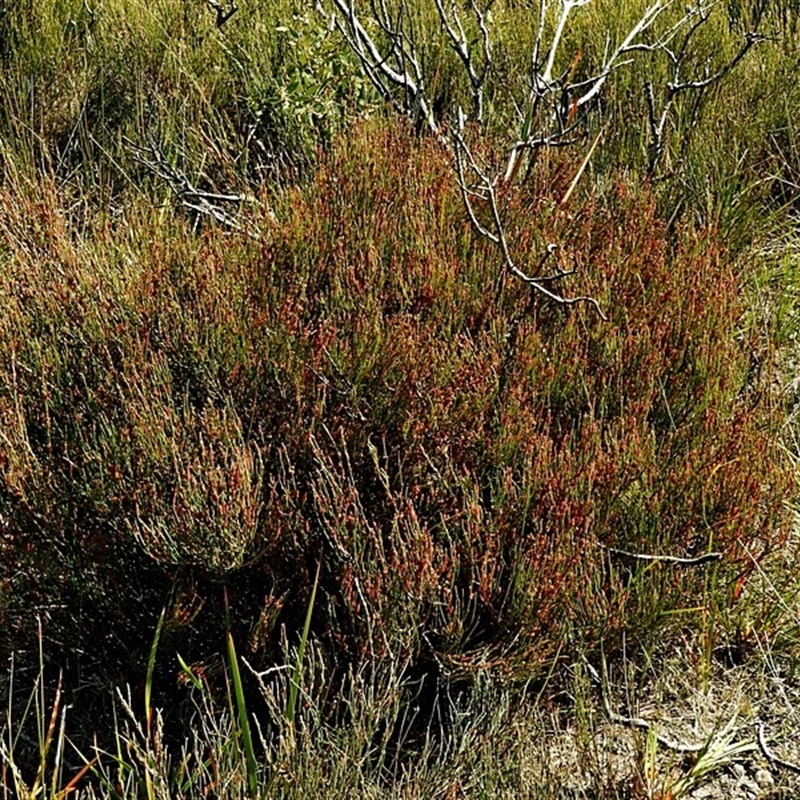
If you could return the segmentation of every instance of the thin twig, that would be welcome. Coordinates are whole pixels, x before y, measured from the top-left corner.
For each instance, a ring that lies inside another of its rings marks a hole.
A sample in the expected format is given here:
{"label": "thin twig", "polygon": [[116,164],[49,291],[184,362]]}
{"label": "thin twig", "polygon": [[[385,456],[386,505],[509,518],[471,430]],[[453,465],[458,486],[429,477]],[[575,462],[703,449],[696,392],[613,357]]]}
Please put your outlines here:
{"label": "thin twig", "polygon": [[602,690],[602,698],[605,711],[611,722],[617,724],[636,729],[643,730],[654,735],[657,742],[669,750],[682,753],[694,753],[701,752],[707,747],[707,743],[693,744],[688,744],[671,739],[657,732],[653,723],[639,717],[630,717],[621,715],[613,711],[606,693]]}
{"label": "thin twig", "polygon": [[800,765],[783,759],[777,756],[767,745],[765,725],[763,722],[758,725],[758,744],[763,754],[768,761],[775,765],[796,773],[800,775]]}
{"label": "thin twig", "polygon": [[216,12],[216,27],[221,29],[235,13],[239,10],[234,1],[227,10],[216,0],[206,0],[207,5]]}
{"label": "thin twig", "polygon": [[[459,124],[453,135],[458,181],[470,220],[479,234],[494,243],[500,251],[505,269],[517,278],[530,286],[532,290],[563,306],[582,304],[592,305],[602,320],[608,321],[596,298],[588,296],[569,297],[553,291],[545,286],[543,281],[528,275],[516,265],[511,254],[497,197],[495,184],[497,179],[492,179],[478,164],[473,153],[463,136],[463,111],[459,116]],[[477,179],[479,190],[488,203],[492,218],[493,231],[479,221],[472,205],[471,197],[476,193],[467,185],[464,160]],[[547,276],[546,281],[552,280],[552,276]]]}
{"label": "thin twig", "polygon": [[635,560],[650,562],[663,562],[683,566],[699,566],[711,562],[715,562],[721,560],[724,555],[720,552],[711,552],[695,557],[682,557],[671,555],[637,553],[610,547],[606,548],[611,555],[621,557],[629,558]]}
{"label": "thin twig", "polygon": [[701,80],[678,82],[671,82],[667,84],[669,90],[672,94],[691,89],[696,90],[706,88],[723,79],[739,62],[755,44],[766,39],[766,37],[756,32],[750,32],[745,35],[744,42],[737,53],[724,65],[714,74]]}

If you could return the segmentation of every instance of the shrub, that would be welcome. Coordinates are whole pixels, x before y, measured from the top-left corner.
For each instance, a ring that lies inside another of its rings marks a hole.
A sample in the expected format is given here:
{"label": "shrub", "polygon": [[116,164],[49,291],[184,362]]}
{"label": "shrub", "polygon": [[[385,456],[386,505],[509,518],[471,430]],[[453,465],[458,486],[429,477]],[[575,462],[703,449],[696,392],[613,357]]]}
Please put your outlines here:
{"label": "shrub", "polygon": [[[328,612],[316,616],[317,633],[340,658],[388,651],[422,663],[434,658],[458,671],[496,663],[515,673],[541,663],[576,636],[589,646],[624,629],[652,636],[678,611],[702,605],[703,578],[697,572],[619,564],[607,548],[688,556],[721,551],[720,590],[753,568],[744,550],[761,555],[781,544],[790,472],[776,451],[768,381],[769,346],[744,323],[742,266],[731,261],[714,231],[669,226],[659,218],[651,190],[619,176],[612,190],[558,203],[577,166],[568,156],[553,156],[535,180],[505,197],[521,263],[538,264],[547,243],[557,243],[556,265],[577,271],[569,287],[596,296],[610,321],[585,306],[565,310],[531,298],[525,286],[499,274],[494,252],[467,230],[447,159],[432,141],[418,141],[401,126],[370,123],[338,142],[308,185],[283,194],[271,212],[248,219],[249,235],[210,228],[199,236],[154,214],[132,214],[121,226],[76,239],[52,185],[5,187],[0,204],[6,268],[2,272],[0,411],[3,415],[2,513],[11,614],[30,607],[30,593],[71,607],[53,617],[68,627],[76,647],[137,612],[146,633],[168,585],[213,598],[218,582],[229,584],[240,623],[254,626],[253,646],[268,658],[270,632],[255,625],[265,608],[301,615],[317,560],[323,558],[320,592]],[[69,616],[84,592],[103,600],[91,626]],[[130,563],[145,571],[140,606],[130,606]],[[222,624],[212,603],[192,619],[197,630]]]}

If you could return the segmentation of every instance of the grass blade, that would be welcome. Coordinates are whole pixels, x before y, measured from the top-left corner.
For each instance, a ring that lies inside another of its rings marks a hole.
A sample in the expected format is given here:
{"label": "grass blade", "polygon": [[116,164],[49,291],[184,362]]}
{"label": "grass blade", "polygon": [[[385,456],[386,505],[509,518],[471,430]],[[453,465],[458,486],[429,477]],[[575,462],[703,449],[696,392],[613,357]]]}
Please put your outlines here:
{"label": "grass blade", "polygon": [[297,699],[302,673],[302,669],[305,650],[308,639],[313,609],[318,586],[321,567],[321,559],[318,563],[317,569],[307,610],[301,639],[294,671],[292,675],[286,711],[286,717],[290,724],[294,723]]}
{"label": "grass blade", "polygon": [[202,683],[179,653],[176,654],[179,664],[183,673],[195,689],[201,692],[204,692],[204,687]]}
{"label": "grass blade", "polygon": [[258,791],[256,761],[240,670],[238,666],[238,659],[233,638],[230,627],[230,623],[227,591],[225,591],[225,609],[227,633],[227,649],[228,663],[232,679],[239,729],[240,738],[245,757],[249,792],[251,797],[255,797]]}
{"label": "grass blade", "polygon": [[150,736],[152,716],[152,687],[156,656],[160,638],[163,628],[166,612],[166,606],[161,611],[157,624],[149,655],[145,686],[145,711],[148,740]]}
{"label": "grass blade", "polygon": [[30,793],[33,798],[38,794],[45,777],[49,752],[51,747],[59,714],[62,690],[62,684],[63,674],[60,673],[49,724],[44,739],[40,745],[40,760],[39,769]]}
{"label": "grass blade", "polygon": [[[149,746],[151,742],[152,720],[153,713],[152,700],[152,687],[156,656],[166,614],[166,605],[162,610],[157,623],[155,632],[149,655],[148,662],[145,686],[145,706],[146,728],[147,745]],[[154,796],[154,790],[150,770],[145,769],[145,781],[148,800],[153,800]]]}

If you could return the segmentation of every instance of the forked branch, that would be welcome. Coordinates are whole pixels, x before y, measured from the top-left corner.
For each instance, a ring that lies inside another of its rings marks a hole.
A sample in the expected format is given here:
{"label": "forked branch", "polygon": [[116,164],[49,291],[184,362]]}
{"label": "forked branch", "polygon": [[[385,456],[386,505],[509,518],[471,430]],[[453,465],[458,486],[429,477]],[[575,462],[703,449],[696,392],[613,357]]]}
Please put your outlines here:
{"label": "forked branch", "polygon": [[[393,19],[383,0],[372,0],[371,5],[372,18],[388,40],[387,48],[382,49],[378,41],[367,31],[356,10],[355,2],[343,0],[332,0],[339,14],[334,16],[334,23],[358,59],[365,74],[382,98],[400,112],[423,124],[433,133],[438,133],[438,126],[427,96],[424,78],[414,39],[405,29],[405,5],[401,4]],[[401,97],[396,96],[399,88]]]}
{"label": "forked branch", "polygon": [[[612,75],[642,52],[665,57],[672,69],[661,109],[651,83],[646,88],[650,145],[649,168],[652,173],[663,156],[669,115],[678,94],[689,91],[700,93],[727,76],[761,37],[757,30],[766,0],[758,0],[752,26],[737,53],[718,69],[688,80],[682,77],[692,53],[694,39],[719,0],[691,0],[684,13],[658,33],[656,24],[674,4],[674,0],[652,0],[616,43],[609,36],[603,57],[590,76],[579,75],[580,55],[563,53],[572,17],[592,0],[539,0],[534,43],[530,54],[529,83],[525,98],[515,104],[520,125],[505,154],[505,170],[491,169],[479,163],[464,135],[466,122],[486,125],[485,89],[494,66],[491,33],[491,11],[495,0],[431,0],[442,32],[469,82],[472,103],[468,118],[460,108],[453,135],[446,135],[447,126],[437,117],[414,24],[411,0],[343,0],[327,0],[333,10],[332,20],[359,61],[363,72],[385,101],[432,134],[451,152],[466,213],[475,230],[499,249],[504,271],[529,285],[533,291],[560,305],[589,304],[605,319],[596,299],[584,296],[571,297],[554,290],[552,280],[529,274],[514,261],[497,187],[514,182],[526,157],[529,171],[536,163],[536,151],[584,142],[591,112]],[[597,135],[574,182],[578,182],[601,137]],[[561,74],[557,74],[558,64],[570,64]],[[574,190],[573,184],[564,199],[565,204]],[[550,276],[557,281],[565,275]]]}
{"label": "forked branch", "polygon": [[[530,286],[531,290],[562,306],[585,304],[592,306],[603,320],[608,320],[596,299],[588,296],[571,297],[557,292],[545,285],[573,273],[561,270],[559,274],[541,277],[529,275],[517,266],[511,253],[507,238],[505,226],[498,202],[497,191],[498,175],[491,176],[478,162],[464,137],[464,118],[462,113],[453,135],[453,145],[458,183],[466,210],[472,225],[479,234],[496,245],[500,251],[505,271]],[[475,208],[475,201],[480,201],[489,206],[490,220],[488,224],[481,222]],[[474,177],[473,182],[468,179],[468,173]]]}
{"label": "forked branch", "polygon": [[491,45],[487,17],[495,0],[490,0],[482,10],[474,0],[469,0],[467,7],[474,15],[479,33],[481,49],[480,64],[474,55],[461,18],[457,3],[452,0],[445,6],[444,0],[434,0],[442,26],[453,50],[459,58],[470,81],[475,119],[479,124],[484,122],[484,85],[492,62]]}
{"label": "forked branch", "polygon": [[768,38],[759,31],[766,8],[765,0],[760,0],[754,10],[750,30],[746,32],[736,53],[712,72],[707,61],[703,75],[688,79],[683,76],[692,41],[708,18],[713,2],[699,2],[688,8],[680,26],[675,26],[669,34],[647,49],[660,52],[669,60],[672,74],[664,89],[661,107],[657,108],[656,96],[652,82],[645,83],[645,96],[648,113],[649,141],[648,175],[655,175],[666,151],[667,143],[667,124],[677,98],[681,93],[696,92],[699,99],[704,91],[726,78],[754,46]]}

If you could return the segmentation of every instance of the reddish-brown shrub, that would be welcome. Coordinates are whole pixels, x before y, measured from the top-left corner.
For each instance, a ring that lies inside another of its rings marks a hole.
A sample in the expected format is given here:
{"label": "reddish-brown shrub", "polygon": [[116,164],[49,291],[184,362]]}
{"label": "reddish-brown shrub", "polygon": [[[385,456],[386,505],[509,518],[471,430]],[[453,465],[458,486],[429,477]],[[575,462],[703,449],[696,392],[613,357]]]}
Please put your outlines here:
{"label": "reddish-brown shrub", "polygon": [[[55,194],[0,196],[4,260],[0,289],[0,414],[6,423],[0,463],[3,542],[12,555],[42,540],[56,558],[45,567],[26,557],[38,593],[78,597],[89,574],[106,602],[102,624],[111,627],[127,600],[113,580],[125,574],[128,554],[150,558],[153,606],[167,580],[227,582],[242,614],[254,614],[288,592],[287,614],[303,608],[316,561],[321,558],[324,612],[314,616],[319,634],[341,653],[435,654],[458,670],[493,663],[516,669],[543,661],[572,636],[592,642],[627,626],[654,631],[661,610],[699,604],[697,572],[655,568],[645,573],[610,558],[608,548],[683,556],[721,550],[720,589],[749,565],[741,547],[760,554],[780,544],[789,472],[777,453],[769,394],[752,365],[769,359],[768,345],[743,323],[742,277],[712,230],[666,229],[651,191],[621,178],[605,196],[588,190],[564,209],[557,202],[574,169],[567,155],[503,198],[519,264],[537,264],[547,243],[556,243],[560,267],[578,269],[562,289],[595,296],[610,318],[606,323],[588,305],[564,309],[530,297],[528,287],[500,275],[499,255],[467,227],[446,154],[397,126],[366,124],[338,143],[310,182],[274,199],[274,212],[247,221],[255,237],[210,228],[199,235],[147,213],[82,240],[73,237]],[[56,564],[78,578],[78,585],[41,577]],[[268,629],[255,644],[269,648]]]}

